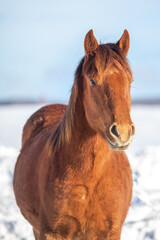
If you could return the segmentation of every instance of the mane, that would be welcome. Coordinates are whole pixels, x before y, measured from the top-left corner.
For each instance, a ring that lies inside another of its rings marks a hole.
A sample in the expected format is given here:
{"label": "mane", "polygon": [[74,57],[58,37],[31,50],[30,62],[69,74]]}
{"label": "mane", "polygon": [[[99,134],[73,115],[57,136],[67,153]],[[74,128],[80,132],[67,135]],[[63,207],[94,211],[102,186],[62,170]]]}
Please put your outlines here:
{"label": "mane", "polygon": [[[125,69],[128,74],[132,76],[132,71],[129,64],[128,60],[121,50],[117,45],[118,44],[109,43],[107,44],[103,44],[99,45],[100,48],[103,53],[104,55],[105,53],[105,66],[109,64],[114,64],[113,61],[114,59],[118,61],[123,68],[124,69]],[[113,66],[117,67],[116,65]]]}
{"label": "mane", "polygon": [[55,131],[51,136],[50,139],[50,150],[55,152],[59,150],[62,145],[67,142],[69,142],[72,132],[72,128],[73,128],[76,116],[75,113],[76,105],[78,98],[78,91],[79,81],[81,77],[83,64],[84,62],[84,58],[82,58],[75,72],[75,75],[73,87],[72,87],[70,99],[63,118]]}
{"label": "mane", "polygon": [[[80,62],[75,72],[74,84],[73,85],[71,92],[70,100],[65,112],[64,116],[56,129],[49,139],[49,149],[50,153],[55,152],[59,150],[61,146],[70,140],[72,134],[72,130],[76,119],[76,113],[75,115],[76,110],[76,106],[78,98],[79,88],[79,84],[82,74],[82,70],[85,57],[83,57]],[[126,57],[124,56],[119,47],[115,44],[100,44],[99,47],[103,55],[105,55],[105,61],[104,65],[107,66],[105,65],[112,63],[113,65],[113,60],[116,59],[127,72],[131,75],[132,75],[132,73]]]}

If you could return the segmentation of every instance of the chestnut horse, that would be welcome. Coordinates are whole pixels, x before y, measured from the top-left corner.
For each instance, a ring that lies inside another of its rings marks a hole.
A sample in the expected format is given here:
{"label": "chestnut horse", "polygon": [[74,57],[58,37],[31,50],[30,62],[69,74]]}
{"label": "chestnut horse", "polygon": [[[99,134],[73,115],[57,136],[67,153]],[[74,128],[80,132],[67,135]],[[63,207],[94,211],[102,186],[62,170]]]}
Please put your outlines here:
{"label": "chestnut horse", "polygon": [[131,141],[135,132],[135,128],[130,117],[130,107],[131,103],[130,94],[130,88],[132,80],[132,74],[126,58],[129,49],[130,41],[128,33],[126,29],[119,41],[115,44],[98,44],[92,30],[86,34],[84,42],[85,56],[81,61],[75,73],[75,78],[68,106],[59,104],[51,105],[42,108],[31,116],[24,127],[23,133],[22,148],[15,168],[14,179],[14,190],[17,203],[23,215],[33,227],[34,234],[36,240],[60,240],[64,239],[73,240],[119,240],[123,224],[131,201],[132,189],[132,176],[130,166],[126,155],[123,150],[127,148]]}

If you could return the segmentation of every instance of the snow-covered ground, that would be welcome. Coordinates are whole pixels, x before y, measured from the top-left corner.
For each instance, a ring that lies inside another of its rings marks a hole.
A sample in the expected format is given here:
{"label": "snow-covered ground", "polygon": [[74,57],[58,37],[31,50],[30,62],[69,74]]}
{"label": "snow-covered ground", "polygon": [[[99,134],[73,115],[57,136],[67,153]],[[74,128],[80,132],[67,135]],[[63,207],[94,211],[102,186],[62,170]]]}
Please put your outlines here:
{"label": "snow-covered ground", "polygon": [[[132,109],[132,119],[136,126],[136,135],[127,152],[133,172],[133,177],[134,183],[132,204],[122,231],[122,240],[160,240],[160,160],[160,107],[148,106],[134,106]],[[26,120],[39,106],[35,105],[31,106],[10,106],[0,107],[0,239],[7,240],[29,240],[33,240],[32,229],[29,224],[25,221],[16,205],[13,193],[12,185],[14,165],[19,152],[22,128]]]}

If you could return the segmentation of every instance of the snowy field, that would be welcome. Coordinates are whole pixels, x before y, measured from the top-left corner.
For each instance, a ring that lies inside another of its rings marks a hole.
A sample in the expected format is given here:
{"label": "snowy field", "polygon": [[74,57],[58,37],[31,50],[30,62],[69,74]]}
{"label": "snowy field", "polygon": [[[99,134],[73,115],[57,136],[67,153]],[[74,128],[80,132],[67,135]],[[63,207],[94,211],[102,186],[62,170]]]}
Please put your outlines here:
{"label": "snowy field", "polygon": [[[127,152],[133,172],[133,179],[134,183],[132,204],[122,231],[122,240],[148,240],[152,239],[156,240],[160,240],[160,123],[160,106],[132,106],[132,119],[136,126],[136,135]],[[19,152],[20,146],[22,128],[27,118],[40,106],[35,105],[33,106],[1,106],[0,109],[0,240],[33,240],[32,230],[30,226],[21,215],[16,205],[13,193],[12,185],[14,165]]]}

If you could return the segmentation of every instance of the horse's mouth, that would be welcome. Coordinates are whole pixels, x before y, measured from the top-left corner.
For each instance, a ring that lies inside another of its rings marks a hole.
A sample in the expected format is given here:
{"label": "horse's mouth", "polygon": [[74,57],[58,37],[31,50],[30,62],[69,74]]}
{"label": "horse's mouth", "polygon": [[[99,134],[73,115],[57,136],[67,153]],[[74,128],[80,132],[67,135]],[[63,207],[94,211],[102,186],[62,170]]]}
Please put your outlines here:
{"label": "horse's mouth", "polygon": [[122,150],[126,150],[129,146],[129,142],[128,144],[119,146],[115,145],[112,143],[107,139],[107,141],[109,145],[111,148],[111,149],[119,151]]}

